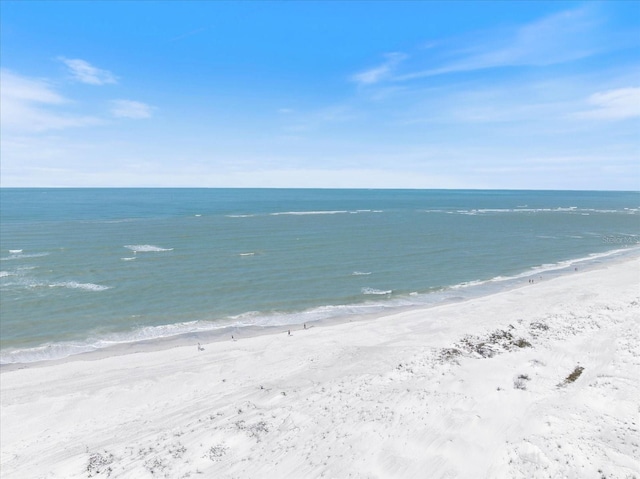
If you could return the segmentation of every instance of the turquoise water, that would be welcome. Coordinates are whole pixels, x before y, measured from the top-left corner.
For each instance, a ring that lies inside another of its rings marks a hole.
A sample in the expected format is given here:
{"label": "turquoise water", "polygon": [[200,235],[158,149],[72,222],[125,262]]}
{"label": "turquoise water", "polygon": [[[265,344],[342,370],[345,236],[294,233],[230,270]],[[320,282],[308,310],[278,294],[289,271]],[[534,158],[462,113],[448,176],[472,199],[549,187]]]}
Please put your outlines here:
{"label": "turquoise water", "polygon": [[431,304],[490,291],[538,273],[572,267],[579,261],[592,261],[612,251],[636,249],[640,240],[640,192],[613,192],[395,190],[163,189],[0,189],[0,359],[3,363],[24,362],[65,356],[118,343],[204,331],[236,331],[248,326],[286,325],[379,311],[386,308]]}

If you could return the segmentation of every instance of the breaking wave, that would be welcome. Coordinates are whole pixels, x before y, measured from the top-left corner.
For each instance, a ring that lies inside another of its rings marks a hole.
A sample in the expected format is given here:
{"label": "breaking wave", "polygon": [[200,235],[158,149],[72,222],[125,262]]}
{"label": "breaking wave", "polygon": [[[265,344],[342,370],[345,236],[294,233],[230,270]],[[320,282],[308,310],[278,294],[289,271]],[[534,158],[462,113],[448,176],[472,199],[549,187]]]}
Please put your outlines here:
{"label": "breaking wave", "polygon": [[135,253],[156,252],[162,252],[173,251],[173,248],[165,248],[153,245],[146,244],[144,245],[125,245],[124,247],[131,250]]}

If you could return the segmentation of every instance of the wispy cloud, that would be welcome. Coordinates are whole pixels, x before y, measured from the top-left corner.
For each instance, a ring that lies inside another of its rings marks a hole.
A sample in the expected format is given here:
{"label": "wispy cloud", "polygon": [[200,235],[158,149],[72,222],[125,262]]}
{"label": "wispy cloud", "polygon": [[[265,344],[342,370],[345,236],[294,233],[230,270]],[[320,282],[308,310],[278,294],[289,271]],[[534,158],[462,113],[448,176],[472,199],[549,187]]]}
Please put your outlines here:
{"label": "wispy cloud", "polygon": [[38,79],[31,79],[14,73],[3,68],[0,72],[2,84],[2,89],[0,89],[0,94],[2,94],[2,102],[4,106],[5,101],[14,100],[50,104],[61,104],[67,101],[60,95],[52,90],[51,86],[46,81]]}
{"label": "wispy cloud", "polygon": [[596,8],[586,7],[560,12],[521,26],[473,33],[463,38],[456,38],[428,44],[428,48],[418,47],[412,56],[414,71],[397,72],[399,64],[409,56],[403,53],[395,53],[387,55],[387,61],[378,67],[353,75],[352,80],[358,83],[367,85],[387,81],[406,81],[443,74],[512,66],[544,66],[558,64],[585,58],[608,49],[611,45],[603,41],[599,32],[599,27],[602,22],[596,14]]}
{"label": "wispy cloud", "polygon": [[119,99],[111,101],[111,114],[116,117],[120,118],[141,119],[150,118],[152,115],[153,107],[144,103],[136,101]]}
{"label": "wispy cloud", "polygon": [[0,95],[2,106],[0,113],[3,130],[7,130],[27,132],[36,132],[94,125],[101,122],[98,118],[71,114],[60,111],[60,108],[70,102],[55,91],[49,83],[43,80],[28,78],[3,69],[0,73],[0,82],[3,86],[0,90]]}
{"label": "wispy cloud", "polygon": [[480,43],[477,52],[432,71],[436,73],[475,70],[496,67],[526,65],[537,66],[550,65],[575,60],[589,56],[602,49],[593,36],[593,29],[597,22],[589,9],[579,9],[558,13],[518,28],[503,37],[502,41],[490,41],[484,44]]}
{"label": "wispy cloud", "polygon": [[390,77],[397,65],[407,58],[407,54],[397,52],[385,54],[386,60],[383,64],[368,70],[352,75],[351,80],[361,85],[368,85],[377,83]]}
{"label": "wispy cloud", "polygon": [[640,117],[640,87],[631,87],[609,90],[595,93],[589,96],[587,102],[594,107],[589,110],[579,112],[573,115],[576,118],[584,119],[607,120],[622,120],[636,117]]}
{"label": "wispy cloud", "polygon": [[95,85],[114,84],[118,82],[116,76],[109,71],[100,69],[81,59],[68,59],[60,56],[59,60],[67,66],[73,78],[77,81],[88,84]]}
{"label": "wispy cloud", "polygon": [[188,38],[206,31],[210,28],[206,27],[202,27],[197,29],[196,29],[180,35],[174,37],[169,40],[170,42],[174,42],[182,40],[186,38]]}

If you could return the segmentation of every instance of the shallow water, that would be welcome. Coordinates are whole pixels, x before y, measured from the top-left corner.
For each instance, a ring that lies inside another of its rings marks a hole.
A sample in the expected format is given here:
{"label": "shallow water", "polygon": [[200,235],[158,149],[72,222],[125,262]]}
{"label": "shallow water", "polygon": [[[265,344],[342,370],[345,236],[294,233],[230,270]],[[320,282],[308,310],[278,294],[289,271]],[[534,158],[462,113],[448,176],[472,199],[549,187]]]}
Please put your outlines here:
{"label": "shallow water", "polygon": [[1,189],[0,194],[0,318],[2,363],[54,358],[123,342],[233,327],[283,325],[380,311],[387,308],[428,304],[485,293],[532,274],[572,267],[578,259],[590,261],[607,252],[636,248],[640,239],[640,192],[570,192],[534,191],[177,189]]}

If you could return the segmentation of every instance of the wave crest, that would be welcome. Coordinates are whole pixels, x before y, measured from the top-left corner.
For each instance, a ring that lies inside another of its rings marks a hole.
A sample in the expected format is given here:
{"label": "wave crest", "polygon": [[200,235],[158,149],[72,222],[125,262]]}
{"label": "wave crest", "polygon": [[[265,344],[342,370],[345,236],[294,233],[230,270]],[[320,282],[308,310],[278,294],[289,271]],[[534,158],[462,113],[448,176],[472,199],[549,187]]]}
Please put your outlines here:
{"label": "wave crest", "polygon": [[361,289],[363,295],[388,295],[392,293],[392,290],[380,290],[373,288],[366,287]]}
{"label": "wave crest", "polygon": [[65,282],[60,282],[49,284],[49,287],[62,287],[70,289],[78,289],[88,291],[104,291],[112,288],[111,287],[92,283],[81,283],[73,281],[69,281]]}
{"label": "wave crest", "polygon": [[150,252],[162,252],[173,251],[173,248],[165,248],[153,245],[145,244],[143,245],[125,245],[124,247],[131,250],[135,253]]}

